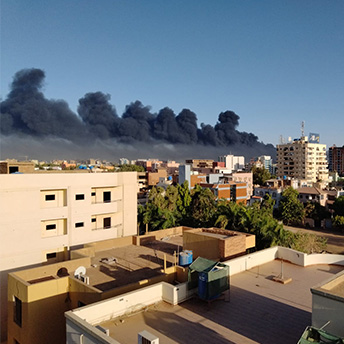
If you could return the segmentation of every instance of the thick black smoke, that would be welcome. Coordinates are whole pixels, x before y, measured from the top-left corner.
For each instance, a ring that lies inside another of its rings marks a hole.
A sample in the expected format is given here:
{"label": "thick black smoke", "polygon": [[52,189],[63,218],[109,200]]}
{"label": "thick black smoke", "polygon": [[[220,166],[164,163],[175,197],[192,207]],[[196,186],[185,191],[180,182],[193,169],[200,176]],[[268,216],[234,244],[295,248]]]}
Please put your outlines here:
{"label": "thick black smoke", "polygon": [[85,142],[89,143],[115,139],[119,143],[133,144],[137,142],[155,145],[159,142],[169,144],[179,144],[193,146],[200,145],[218,147],[225,147],[237,145],[244,147],[256,147],[271,155],[273,151],[273,146],[260,143],[257,136],[251,133],[237,131],[240,117],[232,111],[226,111],[219,114],[218,121],[214,127],[208,124],[203,124],[198,128],[196,114],[188,109],[184,109],[177,115],[168,107],[163,108],[156,114],[152,113],[150,107],[144,105],[139,101],[128,104],[121,118],[117,114],[115,108],[110,103],[110,96],[101,92],[89,93],[79,100],[78,115],[71,111],[67,103],[62,100],[47,100],[41,91],[44,82],[45,72],[39,69],[25,69],[16,73],[11,86],[11,90],[6,100],[1,102],[1,133],[6,136],[11,135],[28,135],[29,137],[62,139],[75,143]]}

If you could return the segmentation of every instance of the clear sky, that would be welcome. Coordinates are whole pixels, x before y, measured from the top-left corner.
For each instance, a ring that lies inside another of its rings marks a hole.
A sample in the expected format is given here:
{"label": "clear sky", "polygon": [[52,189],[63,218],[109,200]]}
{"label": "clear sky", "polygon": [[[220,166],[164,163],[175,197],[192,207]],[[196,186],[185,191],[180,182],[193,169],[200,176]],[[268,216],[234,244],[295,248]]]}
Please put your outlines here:
{"label": "clear sky", "polygon": [[218,0],[160,1],[74,0],[1,0],[1,97],[5,100],[14,73],[23,68],[42,68],[46,73],[45,94],[47,98],[66,100],[73,111],[77,111],[78,99],[88,92],[102,91],[111,95],[111,101],[120,116],[126,105],[136,100],[151,106],[155,113],[167,105],[177,114],[185,107],[197,113],[199,127],[202,122],[215,125],[219,113],[230,109],[240,116],[240,131],[254,132],[265,143],[277,144],[281,135],[295,138],[300,136],[301,121],[305,121],[305,132],[319,133],[322,144],[344,146],[344,0],[284,0],[258,1]]}

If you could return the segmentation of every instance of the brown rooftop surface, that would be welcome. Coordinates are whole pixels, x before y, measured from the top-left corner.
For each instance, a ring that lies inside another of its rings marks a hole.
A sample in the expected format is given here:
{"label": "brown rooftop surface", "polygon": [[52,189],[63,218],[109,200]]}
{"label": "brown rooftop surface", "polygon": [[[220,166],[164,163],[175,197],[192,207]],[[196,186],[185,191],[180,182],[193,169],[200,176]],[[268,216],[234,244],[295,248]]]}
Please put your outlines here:
{"label": "brown rooftop surface", "polygon": [[285,285],[272,281],[272,277],[281,274],[281,262],[274,261],[248,271],[235,275],[231,277],[231,301],[217,300],[208,305],[205,301],[194,298],[177,306],[173,306],[163,302],[152,306],[145,311],[129,317],[115,319],[102,323],[102,326],[110,329],[110,336],[123,344],[137,342],[137,333],[146,330],[160,338],[160,344],[175,343],[236,343],[293,344],[297,342],[305,328],[311,324],[311,287],[343,270],[343,267],[323,265],[313,266],[305,268],[287,263],[283,263],[284,277],[292,277],[292,282]]}
{"label": "brown rooftop surface", "polygon": [[88,268],[86,274],[90,279],[90,284],[100,290],[105,291],[142,280],[154,277],[162,274],[161,270],[164,266],[164,255],[166,255],[167,267],[171,266],[174,262],[173,253],[182,250],[182,246],[178,245],[182,241],[177,237],[168,237],[163,240],[156,240],[146,243],[145,246],[139,246],[131,245],[97,252],[95,257],[91,258],[92,267]]}

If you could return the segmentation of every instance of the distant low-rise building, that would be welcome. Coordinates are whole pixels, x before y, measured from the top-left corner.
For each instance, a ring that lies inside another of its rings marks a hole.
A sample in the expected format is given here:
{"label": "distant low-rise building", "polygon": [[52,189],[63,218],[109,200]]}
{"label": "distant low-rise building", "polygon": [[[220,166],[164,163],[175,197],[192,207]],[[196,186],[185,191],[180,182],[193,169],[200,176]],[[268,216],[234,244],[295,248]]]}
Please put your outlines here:
{"label": "distant low-rise building", "polygon": [[16,160],[8,160],[4,161],[0,161],[0,174],[24,173],[33,173],[35,169],[35,165],[34,162],[28,161],[20,161],[20,162]]}

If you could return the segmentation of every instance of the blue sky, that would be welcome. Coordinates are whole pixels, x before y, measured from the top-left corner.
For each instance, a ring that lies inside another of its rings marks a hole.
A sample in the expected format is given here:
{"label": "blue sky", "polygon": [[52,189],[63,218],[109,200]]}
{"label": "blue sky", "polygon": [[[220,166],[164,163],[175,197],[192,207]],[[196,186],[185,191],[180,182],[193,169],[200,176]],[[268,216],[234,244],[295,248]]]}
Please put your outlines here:
{"label": "blue sky", "polygon": [[215,125],[220,111],[233,110],[240,116],[240,131],[254,132],[265,143],[278,144],[280,135],[296,137],[300,135],[301,121],[305,121],[305,132],[319,132],[322,144],[344,146],[344,0],[325,1],[311,0],[234,1],[230,0],[204,1],[167,1],[65,0],[53,1],[1,0],[1,96],[3,100],[9,91],[9,85],[15,72],[24,68],[42,68],[46,73],[45,94],[47,98],[66,100],[74,112],[77,108],[78,100],[88,92],[102,91],[111,95],[111,101],[120,116],[126,105],[136,100],[151,106],[153,113],[168,105],[177,114],[185,107],[197,113],[198,124],[204,123]]}

